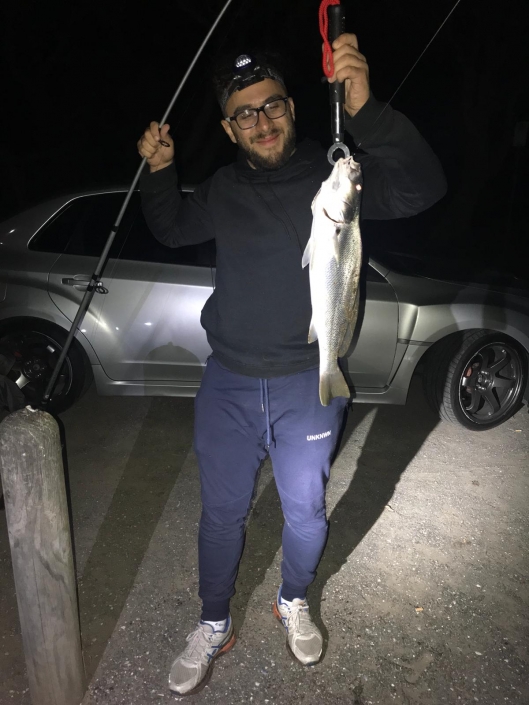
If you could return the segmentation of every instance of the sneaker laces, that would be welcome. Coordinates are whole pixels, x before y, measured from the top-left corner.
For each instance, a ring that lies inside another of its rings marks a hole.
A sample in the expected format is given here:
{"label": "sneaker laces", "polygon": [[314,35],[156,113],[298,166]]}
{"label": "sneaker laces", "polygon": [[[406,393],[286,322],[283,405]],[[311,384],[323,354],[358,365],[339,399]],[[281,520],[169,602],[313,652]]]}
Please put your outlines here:
{"label": "sneaker laces", "polygon": [[207,664],[209,660],[208,657],[208,648],[211,647],[214,632],[208,630],[212,628],[208,625],[199,624],[195,630],[189,634],[186,638],[188,645],[182,653],[179,659],[192,663],[201,662]]}
{"label": "sneaker laces", "polygon": [[308,636],[313,634],[314,630],[313,624],[309,612],[308,604],[304,601],[297,602],[295,600],[292,605],[288,610],[287,625],[289,633],[296,630],[299,636]]}

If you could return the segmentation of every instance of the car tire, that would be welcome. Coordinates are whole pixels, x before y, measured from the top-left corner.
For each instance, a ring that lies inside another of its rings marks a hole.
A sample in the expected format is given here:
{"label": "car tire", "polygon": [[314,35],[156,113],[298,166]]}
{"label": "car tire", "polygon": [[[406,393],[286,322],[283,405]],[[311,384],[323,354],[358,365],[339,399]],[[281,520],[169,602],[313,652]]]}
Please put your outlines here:
{"label": "car tire", "polygon": [[423,375],[424,392],[429,403],[442,419],[475,431],[485,431],[500,425],[515,414],[522,406],[524,393],[527,383],[527,354],[524,348],[507,335],[488,330],[469,330],[452,335],[436,344],[427,354]]}
{"label": "car tire", "polygon": [[[53,324],[36,319],[3,323],[0,328],[0,347],[9,349],[15,355],[15,363],[7,376],[20,385],[28,404],[38,405],[43,396],[57,360],[66,341],[67,333]],[[79,343],[74,339],[70,347],[53,393],[46,409],[52,413],[60,413],[68,409],[83,395],[90,385],[92,378],[89,362]]]}

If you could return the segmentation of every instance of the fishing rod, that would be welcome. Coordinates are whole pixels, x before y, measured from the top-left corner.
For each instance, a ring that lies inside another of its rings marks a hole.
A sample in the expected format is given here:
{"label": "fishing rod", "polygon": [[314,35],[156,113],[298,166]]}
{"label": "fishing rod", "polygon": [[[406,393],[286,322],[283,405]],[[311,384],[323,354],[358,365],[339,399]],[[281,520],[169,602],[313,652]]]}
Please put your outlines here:
{"label": "fishing rod", "polygon": [[[88,286],[72,324],[60,355],[39,405],[41,408],[45,408],[50,400],[52,393],[76,332],[81,323],[95,293],[107,294],[108,290],[101,284],[101,275],[105,266],[109,252],[114,240],[120,224],[146,162],[145,156],[141,162],[124,200],[115,222],[111,228],[105,245],[94,272],[91,276]],[[190,64],[159,124],[160,129],[165,122],[203,50],[232,1],[227,0]],[[162,142],[166,147],[170,145]]]}
{"label": "fishing rod", "polygon": [[[373,122],[371,126],[371,132],[376,124],[402,87],[423,56],[461,1],[462,0],[456,0],[456,1],[420,54],[404,77],[391,96],[382,110]],[[371,133],[369,132],[364,134],[357,144],[358,149],[365,138]]]}

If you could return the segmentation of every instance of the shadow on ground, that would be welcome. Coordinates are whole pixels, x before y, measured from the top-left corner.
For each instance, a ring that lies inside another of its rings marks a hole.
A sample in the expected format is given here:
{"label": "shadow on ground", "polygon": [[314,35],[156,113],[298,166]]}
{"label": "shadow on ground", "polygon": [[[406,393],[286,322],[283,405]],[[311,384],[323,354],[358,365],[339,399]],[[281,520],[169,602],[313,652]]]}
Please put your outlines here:
{"label": "shadow on ground", "polygon": [[[155,398],[151,403],[128,460],[79,582],[80,617],[86,676],[89,682],[93,675],[114,630],[150,541],[191,446],[193,421],[193,399],[184,400],[176,406],[171,399]],[[175,434],[168,435],[166,429],[168,415],[174,418]]]}
{"label": "shadow on ground", "polygon": [[[351,482],[329,517],[330,529],[328,542],[314,583],[309,589],[311,613],[327,640],[328,635],[321,619],[321,600],[325,586],[332,576],[338,572],[384,511],[393,494],[401,476],[438,422],[438,417],[427,406],[421,391],[419,381],[415,380],[410,393],[410,403],[403,408],[354,404],[348,416],[337,456],[339,458],[351,435],[369,413],[375,409],[375,417],[364,442],[355,468],[351,467]],[[238,591],[232,601],[233,620],[238,628],[243,623],[250,598],[255,590],[262,582],[280,547],[283,518],[280,502],[275,483],[271,480],[264,489],[254,507],[247,531],[245,549],[236,586]],[[270,595],[271,604],[275,595]]]}

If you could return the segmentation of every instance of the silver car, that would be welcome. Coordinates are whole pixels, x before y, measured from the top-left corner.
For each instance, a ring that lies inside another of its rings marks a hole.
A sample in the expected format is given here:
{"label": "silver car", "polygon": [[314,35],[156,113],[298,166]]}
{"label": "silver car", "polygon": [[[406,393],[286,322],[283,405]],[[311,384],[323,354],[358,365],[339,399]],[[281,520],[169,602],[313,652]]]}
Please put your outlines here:
{"label": "silver car", "polygon": [[[502,423],[520,408],[527,393],[529,342],[529,290],[518,281],[492,281],[489,275],[469,284],[451,265],[388,252],[365,263],[361,312],[355,338],[342,364],[356,402],[405,404],[412,377],[420,362],[426,395],[441,417],[472,430],[487,430]],[[77,400],[93,379],[100,395],[194,396],[198,388],[210,349],[199,321],[201,310],[215,286],[215,242],[172,249],[158,243],[148,229],[141,212],[139,194],[135,193],[115,239],[102,280],[107,293],[96,294],[65,362],[51,404],[56,411],[64,410]],[[0,224],[0,347],[14,353],[15,361],[9,373],[30,402],[40,399],[112,224],[124,198],[124,191],[117,189],[78,194],[51,200]]]}

